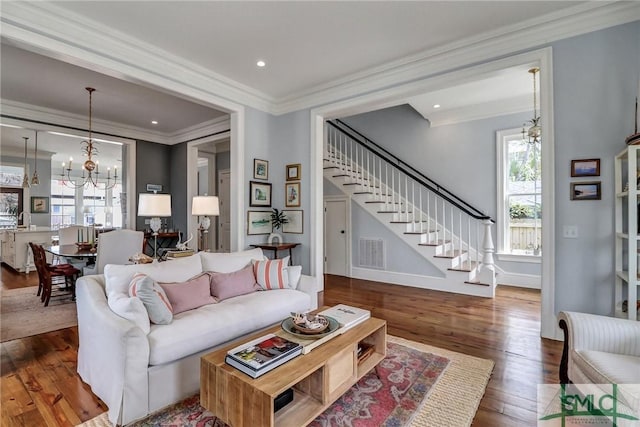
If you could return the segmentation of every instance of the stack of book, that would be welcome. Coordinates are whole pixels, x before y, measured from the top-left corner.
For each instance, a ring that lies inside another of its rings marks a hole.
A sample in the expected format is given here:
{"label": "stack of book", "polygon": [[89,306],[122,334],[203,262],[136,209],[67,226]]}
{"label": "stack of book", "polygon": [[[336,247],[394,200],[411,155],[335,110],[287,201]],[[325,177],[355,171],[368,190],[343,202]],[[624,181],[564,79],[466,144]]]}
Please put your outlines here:
{"label": "stack of book", "polygon": [[192,249],[180,250],[175,250],[171,249],[166,251],[166,257],[169,258],[176,258],[190,256],[194,254],[196,252]]}
{"label": "stack of book", "polygon": [[343,304],[340,304],[318,313],[321,315],[331,317],[337,320],[341,327],[340,329],[342,333],[351,328],[361,323],[370,318],[370,312],[371,311]]}
{"label": "stack of book", "polygon": [[302,353],[302,345],[273,334],[269,334],[232,349],[228,351],[224,361],[253,378],[256,378],[268,372],[290,360],[296,357]]}

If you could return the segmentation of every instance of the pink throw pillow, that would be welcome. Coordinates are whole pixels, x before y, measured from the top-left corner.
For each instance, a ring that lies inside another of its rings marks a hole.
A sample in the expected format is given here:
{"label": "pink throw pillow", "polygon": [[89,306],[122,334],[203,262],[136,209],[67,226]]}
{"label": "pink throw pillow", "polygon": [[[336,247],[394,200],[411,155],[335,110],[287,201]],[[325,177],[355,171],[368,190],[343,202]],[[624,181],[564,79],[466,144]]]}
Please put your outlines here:
{"label": "pink throw pillow", "polygon": [[207,305],[217,303],[210,293],[210,279],[209,274],[203,273],[184,282],[172,283],[158,283],[165,292],[173,309],[173,315]]}
{"label": "pink throw pillow", "polygon": [[250,264],[243,269],[229,273],[224,273],[210,272],[211,276],[211,294],[220,301],[233,297],[250,293],[257,291],[259,288],[256,283],[252,265]]}

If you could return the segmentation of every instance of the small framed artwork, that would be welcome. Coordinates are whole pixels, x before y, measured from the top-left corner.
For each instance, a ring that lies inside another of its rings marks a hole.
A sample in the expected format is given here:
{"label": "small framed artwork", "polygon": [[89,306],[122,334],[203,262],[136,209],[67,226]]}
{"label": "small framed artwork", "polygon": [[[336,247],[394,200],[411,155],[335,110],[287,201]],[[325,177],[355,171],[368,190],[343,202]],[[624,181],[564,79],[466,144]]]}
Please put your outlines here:
{"label": "small framed artwork", "polygon": [[571,177],[579,177],[596,176],[600,176],[600,159],[581,159],[577,160],[571,160]]}
{"label": "small framed artwork", "polygon": [[303,234],[303,210],[283,210],[283,213],[287,216],[288,222],[282,226],[282,231],[285,233]]}
{"label": "small framed artwork", "polygon": [[597,182],[572,182],[570,189],[571,200],[601,200],[601,182]]}
{"label": "small framed artwork", "polygon": [[269,234],[272,232],[271,215],[271,211],[247,211],[247,235],[254,235]]}
{"label": "small framed artwork", "polygon": [[49,200],[50,200],[48,196],[31,196],[31,213],[49,213]]}
{"label": "small framed artwork", "polygon": [[301,207],[300,196],[300,182],[296,182],[294,183],[285,183],[285,207]]}
{"label": "small framed artwork", "polygon": [[271,191],[272,187],[271,183],[265,183],[250,181],[250,207],[271,207]]}
{"label": "small framed artwork", "polygon": [[269,162],[265,160],[258,159],[254,159],[254,179],[258,179],[267,180],[268,178],[268,170]]}
{"label": "small framed artwork", "polygon": [[296,181],[301,179],[301,164],[290,164],[286,165],[286,181]]}

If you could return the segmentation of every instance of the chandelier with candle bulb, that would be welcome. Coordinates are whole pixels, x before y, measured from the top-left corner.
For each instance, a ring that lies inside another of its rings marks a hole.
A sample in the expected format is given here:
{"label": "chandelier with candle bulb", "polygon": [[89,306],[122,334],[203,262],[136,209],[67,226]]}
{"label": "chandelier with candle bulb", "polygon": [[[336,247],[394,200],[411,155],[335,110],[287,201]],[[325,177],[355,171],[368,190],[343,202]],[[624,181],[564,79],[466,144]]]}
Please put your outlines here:
{"label": "chandelier with candle bulb", "polygon": [[82,176],[73,178],[71,177],[73,162],[73,158],[71,157],[68,164],[62,163],[61,181],[65,186],[77,188],[89,185],[97,187],[101,184],[104,184],[105,189],[111,189],[117,184],[118,176],[117,166],[114,166],[114,172],[112,177],[111,172],[111,168],[107,168],[107,176],[103,181],[99,181],[100,177],[99,162],[93,159],[98,153],[97,142],[92,139],[92,96],[95,89],[88,86],[86,89],[89,93],[89,122],[88,139],[81,142],[81,151],[87,158],[82,165]]}

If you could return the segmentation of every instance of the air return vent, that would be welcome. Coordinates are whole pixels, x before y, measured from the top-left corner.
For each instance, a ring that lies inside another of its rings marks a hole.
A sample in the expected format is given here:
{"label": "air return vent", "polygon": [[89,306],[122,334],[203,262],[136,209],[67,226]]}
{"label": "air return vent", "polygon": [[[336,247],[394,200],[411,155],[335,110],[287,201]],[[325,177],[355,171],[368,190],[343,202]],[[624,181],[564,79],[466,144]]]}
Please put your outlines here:
{"label": "air return vent", "polygon": [[375,239],[359,238],[358,265],[359,267],[379,269],[385,269],[384,239]]}

